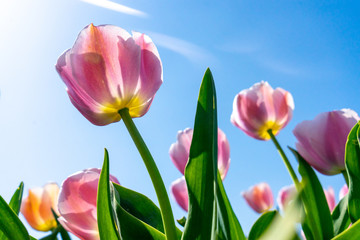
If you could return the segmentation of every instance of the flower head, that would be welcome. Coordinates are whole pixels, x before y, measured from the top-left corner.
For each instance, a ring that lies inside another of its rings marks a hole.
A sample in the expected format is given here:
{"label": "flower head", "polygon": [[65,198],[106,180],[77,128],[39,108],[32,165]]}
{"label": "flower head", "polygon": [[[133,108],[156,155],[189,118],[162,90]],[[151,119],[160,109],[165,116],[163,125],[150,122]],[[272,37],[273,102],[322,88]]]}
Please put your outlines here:
{"label": "flower head", "polygon": [[345,163],[344,159],[347,137],[352,128],[360,118],[355,111],[348,109],[343,109],[334,111],[321,113],[312,120],[308,121],[304,121],[298,124],[293,131],[294,134],[297,139],[296,148],[302,157],[312,166],[321,173],[328,175],[332,175],[337,174],[344,170],[345,170]]}
{"label": "flower head", "polygon": [[281,211],[284,211],[292,200],[293,200],[296,195],[297,192],[296,189],[294,185],[289,185],[291,186],[286,186],[280,189],[280,190],[277,197],[277,202],[279,207]]}
{"label": "flower head", "polygon": [[331,213],[333,211],[336,205],[335,195],[334,193],[334,189],[331,187],[330,186],[327,190],[325,189],[324,188],[324,192],[329,208]]}
{"label": "flower head", "polygon": [[189,202],[188,191],[185,179],[184,175],[183,177],[180,178],[171,183],[171,190],[172,194],[176,201],[183,210],[188,211],[188,206]]}
{"label": "flower head", "polygon": [[[60,190],[58,207],[61,217],[58,219],[62,226],[68,231],[72,233],[81,239],[94,240],[100,239],[99,236],[97,220],[97,210],[96,206],[98,185],[101,169],[90,168],[76,173],[68,177],[63,183]],[[117,183],[120,183],[114,176],[110,175],[110,181]]]}
{"label": "flower head", "polygon": [[118,27],[110,25],[95,26],[91,23],[81,31],[73,47],[61,55],[58,60],[56,65],[56,69],[66,85],[69,97],[74,106],[91,122],[96,125],[106,125],[120,120],[119,110],[128,108],[131,117],[139,117],[144,115],[148,111],[156,92],[162,83],[162,64],[157,50],[151,39],[148,36],[134,31],[132,36],[126,31]]}
{"label": "flower head", "polygon": [[260,140],[269,140],[270,137],[267,131],[271,129],[273,134],[275,135],[288,124],[292,117],[292,112],[294,108],[294,104],[292,96],[289,92],[280,88],[274,89],[266,82],[263,81],[254,85],[249,89],[244,90],[237,94],[233,103],[233,111],[231,117],[231,122],[237,127],[244,131],[247,135]]}
{"label": "flower head", "polygon": [[244,197],[246,201],[253,210],[259,213],[265,212],[266,211],[270,209],[273,205],[273,195],[269,185],[268,184],[263,182],[256,185],[252,186],[246,191],[242,192],[242,196]]}
{"label": "flower head", "polygon": [[58,215],[57,205],[58,201],[59,189],[58,185],[55,183],[47,183],[43,188],[38,187],[38,188],[29,189],[29,193],[27,197],[23,199],[21,207],[21,212],[31,227],[39,231],[49,231],[57,226],[56,221],[53,214],[51,210],[52,208]]}
{"label": "flower head", "polygon": [[[173,143],[170,147],[169,153],[170,157],[174,164],[181,173],[184,174],[185,168],[188,161],[190,149],[193,133],[193,129],[189,128],[185,128],[187,129],[178,132],[177,137],[177,142]],[[218,169],[223,180],[226,175],[229,168],[230,162],[230,148],[229,143],[225,135],[222,130],[218,128]]]}

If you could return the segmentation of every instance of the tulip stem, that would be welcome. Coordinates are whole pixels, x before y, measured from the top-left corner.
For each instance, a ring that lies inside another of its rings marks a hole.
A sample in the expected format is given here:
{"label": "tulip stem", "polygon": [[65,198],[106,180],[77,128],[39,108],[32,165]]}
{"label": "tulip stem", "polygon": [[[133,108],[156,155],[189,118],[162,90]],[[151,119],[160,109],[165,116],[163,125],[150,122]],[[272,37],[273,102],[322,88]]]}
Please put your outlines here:
{"label": "tulip stem", "polygon": [[175,223],[170,203],[167,192],[159,171],[153,158],[142,137],[141,136],[132,119],[127,108],[125,108],[118,111],[125,124],[125,125],[135,144],[143,160],[152,181],[158,200],[160,206],[165,233],[166,239],[171,240],[176,240],[177,238]]}
{"label": "tulip stem", "polygon": [[341,172],[344,178],[347,185],[348,187],[349,185],[349,180],[348,175],[346,170],[345,170],[341,171]]}
{"label": "tulip stem", "polygon": [[291,177],[293,181],[294,182],[296,187],[300,186],[300,184],[296,174],[291,165],[288,159],[279,143],[273,133],[271,129],[267,130],[267,131],[271,138],[279,153],[284,162],[287,169],[290,174]]}

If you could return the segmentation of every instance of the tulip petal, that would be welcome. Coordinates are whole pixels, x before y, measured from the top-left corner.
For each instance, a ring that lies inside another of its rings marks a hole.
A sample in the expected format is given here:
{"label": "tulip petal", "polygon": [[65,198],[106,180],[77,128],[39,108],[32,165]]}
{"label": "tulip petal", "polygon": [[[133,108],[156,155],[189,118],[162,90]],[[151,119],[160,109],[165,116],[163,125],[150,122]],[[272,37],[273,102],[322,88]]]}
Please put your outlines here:
{"label": "tulip petal", "polygon": [[188,211],[188,206],[189,202],[188,195],[188,190],[186,184],[185,178],[183,177],[181,177],[173,182],[171,185],[171,190],[172,194],[176,201],[183,210]]}
{"label": "tulip petal", "polygon": [[169,152],[170,156],[171,159],[174,164],[181,173],[184,174],[185,167],[188,161],[190,148],[193,134],[193,130],[189,128],[188,128],[183,131],[179,131],[177,135],[177,142],[171,145]]}
{"label": "tulip petal", "polygon": [[261,183],[251,187],[246,191],[242,192],[242,196],[244,197],[246,201],[253,210],[259,213],[261,213],[270,209],[273,205],[273,196],[270,187],[267,183]]}
{"label": "tulip petal", "polygon": [[223,181],[227,174],[230,164],[230,146],[225,134],[224,133],[221,129],[218,128],[218,167],[220,175]]}

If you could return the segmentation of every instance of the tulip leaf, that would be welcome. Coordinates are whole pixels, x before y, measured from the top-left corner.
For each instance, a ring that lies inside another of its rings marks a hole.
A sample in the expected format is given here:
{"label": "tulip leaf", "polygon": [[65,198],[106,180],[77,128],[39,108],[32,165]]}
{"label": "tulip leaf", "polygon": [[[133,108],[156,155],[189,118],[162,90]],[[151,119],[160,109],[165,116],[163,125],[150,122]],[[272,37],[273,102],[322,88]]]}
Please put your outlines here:
{"label": "tulip leaf", "polygon": [[230,240],[232,239],[245,240],[246,238],[244,234],[240,224],[232,208],[229,200],[226,194],[219,172],[218,172],[217,176],[216,189],[217,214],[217,222],[215,228],[213,232],[213,239],[226,239]]}
{"label": "tulip leaf", "polygon": [[249,234],[248,239],[249,240],[255,240],[260,239],[260,236],[266,231],[269,226],[273,221],[278,214],[278,212],[274,210],[275,211],[270,211],[263,213],[260,217],[255,223],[252,227]]}
{"label": "tulip leaf", "polygon": [[335,237],[331,240],[349,240],[360,239],[360,220],[357,220],[352,226]]}
{"label": "tulip leaf", "polygon": [[19,186],[13,195],[9,203],[10,208],[18,215],[19,214],[22,200],[23,192],[24,188],[24,184],[22,181]]}
{"label": "tulip leaf", "polygon": [[333,223],[334,227],[334,234],[335,236],[339,234],[345,230],[350,224],[351,223],[348,212],[348,194],[342,199],[341,199],[337,206],[335,208],[332,214]]}
{"label": "tulip leaf", "polygon": [[105,154],[104,161],[102,169],[99,180],[97,198],[97,218],[98,222],[99,234],[101,239],[107,239],[111,240],[120,239],[118,222],[116,216],[115,210],[113,204],[113,200],[114,194],[111,190],[112,186],[110,183],[109,174],[109,158],[107,150],[105,148]]}
{"label": "tulip leaf", "polygon": [[71,239],[68,233],[59,222],[58,219],[59,217],[53,209],[51,207],[51,210],[57,224],[57,228],[60,233],[62,240],[71,240]]}
{"label": "tulip leaf", "polygon": [[128,212],[119,204],[117,204],[116,210],[117,216],[119,220],[120,225],[120,229],[121,239],[132,239],[153,240],[166,240],[166,238],[164,234],[163,233],[135,217]]}
{"label": "tulip leaf", "polygon": [[182,218],[177,220],[178,224],[180,224],[183,228],[185,226],[186,222],[186,218],[184,215]]}
{"label": "tulip leaf", "polygon": [[185,169],[185,177],[187,185],[189,198],[189,206],[188,217],[184,229],[183,239],[188,240],[210,240],[212,235],[213,215],[216,211],[215,204],[214,189],[215,178],[217,170],[217,124],[215,91],[212,74],[208,68],[203,78],[200,89],[197,107],[192,141],[189,156],[189,160]]}
{"label": "tulip leaf", "polygon": [[[19,186],[13,195],[9,203],[10,208],[13,210],[16,215],[18,215],[20,210],[22,200],[24,185],[22,181]],[[8,239],[3,232],[0,231],[0,240],[4,240]]]}
{"label": "tulip leaf", "polygon": [[[158,207],[147,197],[141,194],[114,183],[113,184],[115,191],[117,191],[119,199],[118,202],[122,208],[130,214],[161,232],[164,233],[164,230],[161,213]],[[122,224],[122,222],[119,223]]]}
{"label": "tulip leaf", "polygon": [[16,214],[1,196],[0,197],[0,231],[5,234],[5,236],[9,239],[30,239],[30,237],[25,227]]}
{"label": "tulip leaf", "polygon": [[360,186],[360,160],[359,162],[360,157],[359,136],[359,132],[360,128],[358,122],[352,129],[349,134],[346,145],[345,154],[345,162],[346,170],[348,174],[349,178],[348,206],[349,215],[351,220],[353,223],[360,219]]}
{"label": "tulip leaf", "polygon": [[328,204],[321,184],[314,171],[311,167],[302,157],[296,150],[290,148],[291,152],[292,151],[299,163],[298,171],[302,177],[302,179],[300,183],[303,190],[300,195],[303,203],[306,215],[305,220],[305,224],[303,225],[305,236],[306,234],[307,239],[331,239],[334,235],[333,225],[331,216]]}

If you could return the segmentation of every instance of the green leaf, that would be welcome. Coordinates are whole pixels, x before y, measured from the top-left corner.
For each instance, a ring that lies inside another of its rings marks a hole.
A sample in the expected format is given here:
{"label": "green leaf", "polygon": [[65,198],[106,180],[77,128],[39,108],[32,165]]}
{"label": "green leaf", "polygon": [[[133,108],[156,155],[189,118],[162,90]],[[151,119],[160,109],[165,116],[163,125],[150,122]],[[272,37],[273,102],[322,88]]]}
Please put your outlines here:
{"label": "green leaf", "polygon": [[0,231],[1,231],[5,234],[8,239],[19,239],[23,240],[30,239],[30,237],[25,227],[20,220],[17,215],[10,207],[2,197],[0,195]]}
{"label": "green leaf", "polygon": [[[141,194],[126,188],[115,183],[113,183],[114,188],[118,194],[120,206],[127,212],[132,215],[136,218],[142,221],[155,228],[164,234],[164,230],[161,213],[158,207],[147,197]],[[119,223],[122,224],[122,222]]]}
{"label": "green leaf", "polygon": [[327,203],[323,188],[314,171],[311,167],[301,156],[295,149],[289,148],[293,153],[297,159],[299,163],[299,172],[302,177],[302,179],[300,183],[303,189],[301,192],[301,198],[304,206],[305,214],[305,225],[303,225],[305,236],[306,234],[307,239],[331,239],[334,235],[333,225],[329,207]]}
{"label": "green leaf", "polygon": [[348,195],[344,195],[346,196],[342,199],[340,201],[333,211],[332,215],[334,230],[334,236],[335,236],[339,234],[345,230],[350,224],[351,222],[348,213]]}
{"label": "green leaf", "polygon": [[111,240],[120,239],[119,231],[119,227],[113,205],[113,194],[111,191],[110,185],[109,172],[109,159],[107,150],[105,148],[105,154],[104,161],[99,181],[97,197],[97,218],[98,222],[99,234],[101,239],[107,239]]}
{"label": "green leaf", "polygon": [[186,218],[184,215],[182,218],[177,220],[177,221],[183,228],[185,226],[186,222]]}
{"label": "green leaf", "polygon": [[262,214],[261,216],[255,223],[252,227],[249,234],[248,240],[255,240],[260,239],[260,236],[266,231],[269,226],[273,221],[278,214],[278,212],[274,210],[275,211],[269,211]]}
{"label": "green leaf", "polygon": [[340,234],[333,238],[332,240],[351,240],[360,239],[360,220],[359,220],[355,222],[351,227],[344,231]]}
{"label": "green leaf", "polygon": [[24,184],[22,181],[19,186],[13,195],[10,201],[9,205],[10,207],[15,213],[17,215],[19,214],[22,200],[23,192],[24,188]]}
{"label": "green leaf", "polygon": [[71,239],[68,233],[59,222],[58,219],[59,215],[58,217],[56,213],[52,208],[51,210],[57,224],[57,228],[60,233],[62,240],[71,240]]}
{"label": "green leaf", "polygon": [[215,206],[214,189],[215,178],[217,171],[217,130],[216,100],[212,74],[208,68],[203,78],[199,95],[195,120],[192,142],[190,149],[189,160],[185,169],[185,177],[187,184],[189,199],[189,207],[188,218],[184,229],[183,240],[210,240],[212,234],[213,214],[216,210]]}
{"label": "green leaf", "polygon": [[[20,210],[22,199],[24,187],[24,185],[22,181],[19,186],[13,195],[10,201],[9,205],[12,210],[13,210],[16,215],[18,215]],[[6,240],[8,239],[3,232],[0,231],[0,240]]]}
{"label": "green leaf", "polygon": [[345,164],[347,173],[349,177],[348,208],[350,218],[353,223],[360,219],[360,186],[360,160],[359,162],[360,157],[359,136],[359,121],[352,129],[349,134],[346,145],[345,154]]}
{"label": "green leaf", "polygon": [[57,228],[56,227],[55,231],[54,231],[50,234],[38,240],[57,240],[57,236],[59,232],[59,229]]}
{"label": "green leaf", "polygon": [[245,240],[246,238],[240,224],[232,208],[229,200],[226,194],[221,178],[219,173],[217,174],[216,191],[217,213],[216,217],[217,221],[215,228],[213,232],[213,239],[225,239],[232,240],[230,239]]}

